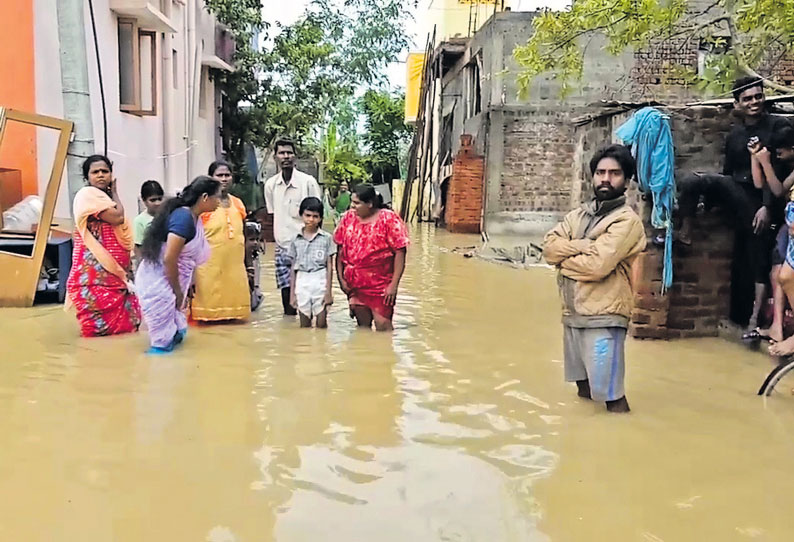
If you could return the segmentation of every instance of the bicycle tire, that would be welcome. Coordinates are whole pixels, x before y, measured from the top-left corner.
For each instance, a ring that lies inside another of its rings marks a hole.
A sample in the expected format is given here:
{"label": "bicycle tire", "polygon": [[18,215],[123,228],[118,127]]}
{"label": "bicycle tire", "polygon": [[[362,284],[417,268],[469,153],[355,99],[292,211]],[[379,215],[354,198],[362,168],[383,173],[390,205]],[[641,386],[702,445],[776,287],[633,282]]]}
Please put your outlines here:
{"label": "bicycle tire", "polygon": [[758,392],[758,396],[770,396],[774,390],[775,387],[785,375],[794,369],[794,357],[793,355],[773,369],[766,378]]}

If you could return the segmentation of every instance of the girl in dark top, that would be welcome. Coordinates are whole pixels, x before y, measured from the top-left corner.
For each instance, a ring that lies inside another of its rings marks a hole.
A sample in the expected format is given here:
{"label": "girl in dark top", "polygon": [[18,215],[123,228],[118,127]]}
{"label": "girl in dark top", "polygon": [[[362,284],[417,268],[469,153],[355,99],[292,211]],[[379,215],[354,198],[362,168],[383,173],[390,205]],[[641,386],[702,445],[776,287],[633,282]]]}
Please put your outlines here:
{"label": "girl in dark top", "polygon": [[194,269],[209,259],[210,249],[205,237],[202,223],[199,217],[202,213],[214,211],[219,206],[221,196],[220,183],[210,177],[200,176],[184,189],[180,195],[165,202],[148,229],[141,248],[143,260],[136,273],[136,284],[145,322],[150,336],[150,353],[170,352],[183,340],[187,330],[187,318],[185,314],[185,295],[191,285]]}

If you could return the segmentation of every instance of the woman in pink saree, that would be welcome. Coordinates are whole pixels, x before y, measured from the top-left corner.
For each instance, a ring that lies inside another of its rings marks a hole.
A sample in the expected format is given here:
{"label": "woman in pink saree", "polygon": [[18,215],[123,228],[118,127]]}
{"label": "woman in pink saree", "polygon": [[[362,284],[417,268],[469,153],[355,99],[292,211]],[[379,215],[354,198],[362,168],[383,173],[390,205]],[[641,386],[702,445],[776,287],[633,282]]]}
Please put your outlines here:
{"label": "woman in pink saree", "polygon": [[221,195],[219,182],[209,177],[200,176],[184,189],[180,195],[165,202],[149,227],[141,247],[142,261],[136,273],[136,289],[150,337],[150,353],[168,353],[183,341],[187,331],[186,296],[192,284],[195,268],[209,260],[210,248],[205,237],[200,215],[217,210]]}
{"label": "woman in pink saree", "polygon": [[73,204],[75,220],[74,243],[71,269],[67,282],[67,297],[66,308],[74,307],[83,337],[107,336],[137,331],[141,321],[141,313],[138,302],[129,284],[132,274],[131,256],[132,242],[131,230],[125,216],[124,209],[118,194],[110,160],[106,156],[94,155],[87,158],[83,164],[83,175],[88,185],[77,192]]}

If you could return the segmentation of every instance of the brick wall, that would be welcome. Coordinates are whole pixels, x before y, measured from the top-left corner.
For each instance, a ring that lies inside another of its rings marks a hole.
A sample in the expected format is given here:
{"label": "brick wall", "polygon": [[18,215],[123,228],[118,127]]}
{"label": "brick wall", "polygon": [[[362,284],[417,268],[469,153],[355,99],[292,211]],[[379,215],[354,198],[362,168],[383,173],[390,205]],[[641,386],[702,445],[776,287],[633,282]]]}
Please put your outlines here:
{"label": "brick wall", "polygon": [[589,170],[589,162],[594,153],[600,148],[612,141],[612,135],[614,128],[620,125],[624,116],[619,117],[607,116],[598,118],[589,123],[575,128],[576,151],[573,163],[574,175],[571,198],[572,208],[591,200],[593,196],[592,180]]}
{"label": "brick wall", "polygon": [[[639,257],[634,268],[634,283],[636,291],[635,308],[632,317],[631,333],[634,337],[660,339],[717,336],[719,323],[729,316],[730,280],[734,233],[729,217],[717,210],[696,217],[694,223],[693,246],[674,245],[674,280],[671,288],[665,296],[661,295],[661,280],[663,257],[663,250],[651,244]],[[647,217],[650,211],[649,205],[643,214]]]}
{"label": "brick wall", "polygon": [[[652,245],[653,230],[650,226],[651,200],[641,194],[637,184],[633,183],[627,193],[628,202],[642,217],[646,227],[648,247],[638,258],[633,273],[637,294],[631,329],[633,336],[640,338],[674,338],[718,335],[719,321],[728,318],[730,277],[734,233],[729,220],[718,212],[698,216],[694,224],[693,247],[674,246],[674,282],[667,294],[661,295],[663,249]],[[721,171],[724,139],[732,124],[731,110],[712,107],[666,109],[670,116],[676,155],[676,177],[680,178],[689,171]],[[573,171],[572,201],[580,203],[592,198],[589,160],[596,149],[611,141],[613,132],[630,116],[630,112],[596,119],[573,130],[576,143]]]}
{"label": "brick wall", "polygon": [[[733,251],[734,232],[730,218],[718,210],[697,216],[693,224],[693,243],[691,247],[675,244],[673,256],[674,278],[672,286],[665,296],[661,295],[663,249],[650,243],[653,232],[650,226],[651,203],[650,199],[639,206],[648,234],[648,247],[639,257],[634,270],[635,285],[637,292],[635,311],[633,315],[631,332],[634,337],[663,339],[689,337],[718,336],[719,321],[729,318],[730,274]],[[722,167],[724,140],[733,120],[729,109],[709,107],[669,110],[676,154],[675,159],[677,180],[690,171],[720,172]]]}
{"label": "brick wall", "polygon": [[571,209],[571,168],[575,155],[574,130],[570,121],[571,113],[558,107],[552,109],[534,108],[523,111],[506,113],[504,129],[504,160],[500,188],[500,212],[565,212]]}
{"label": "brick wall", "polygon": [[794,85],[794,55],[790,53],[785,54],[781,48],[777,47],[770,50],[769,54],[758,70],[760,74],[772,78],[778,83],[790,86]]}
{"label": "brick wall", "polygon": [[471,135],[463,134],[461,138],[461,147],[453,163],[452,175],[449,181],[445,210],[445,221],[449,231],[459,233],[480,233],[483,198],[484,157],[476,154],[473,148],[473,140]]}
{"label": "brick wall", "polygon": [[680,178],[684,173],[694,171],[705,171],[722,172],[725,137],[730,130],[734,120],[731,108],[705,107],[693,107],[666,111],[670,114],[676,155],[675,159],[676,177]]}
{"label": "brick wall", "polygon": [[686,38],[675,38],[656,42],[644,49],[636,51],[634,57],[636,63],[631,72],[633,83],[641,85],[650,85],[673,84],[684,85],[688,82],[681,76],[680,67],[696,68],[698,57],[696,40],[690,41],[696,45],[686,47]]}
{"label": "brick wall", "polygon": [[[682,74],[684,69],[696,72],[698,68],[698,40],[694,39],[688,42],[682,37],[653,42],[649,46],[634,53],[634,63],[630,72],[630,84],[627,92],[634,101],[645,99],[673,100],[694,99],[699,95],[697,90],[691,86]],[[771,50],[756,68],[763,77],[769,77],[778,83],[790,86],[794,85],[794,54],[784,54],[780,48]]]}

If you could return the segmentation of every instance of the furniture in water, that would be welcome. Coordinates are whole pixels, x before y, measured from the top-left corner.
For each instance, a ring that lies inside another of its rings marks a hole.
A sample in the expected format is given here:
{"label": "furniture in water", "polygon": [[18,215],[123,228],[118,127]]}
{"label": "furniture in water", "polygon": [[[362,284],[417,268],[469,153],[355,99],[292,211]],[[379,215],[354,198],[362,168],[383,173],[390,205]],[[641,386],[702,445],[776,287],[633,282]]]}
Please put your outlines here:
{"label": "furniture in water", "polygon": [[[5,251],[0,248],[0,276],[3,281],[3,286],[0,290],[0,307],[31,307],[34,301],[45,254],[51,238],[50,232],[59,188],[65,165],[70,136],[73,128],[73,123],[66,120],[0,107],[0,147],[6,134],[8,123],[18,123],[55,130],[59,133],[55,156],[43,198],[43,208],[38,227],[32,240],[27,234],[27,242],[32,244],[23,245],[25,253],[21,254]],[[4,236],[14,236],[18,239],[26,239],[25,235],[5,232]]]}
{"label": "furniture in water", "polygon": [[[47,242],[45,250],[44,257],[54,264],[58,271],[58,302],[63,303],[66,296],[66,284],[71,267],[72,259],[72,236],[67,233],[53,229]],[[0,233],[0,251],[30,257],[34,249],[35,239],[33,235],[25,235]],[[41,293],[37,281],[37,294]]]}

